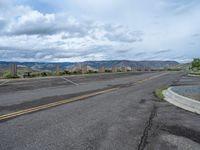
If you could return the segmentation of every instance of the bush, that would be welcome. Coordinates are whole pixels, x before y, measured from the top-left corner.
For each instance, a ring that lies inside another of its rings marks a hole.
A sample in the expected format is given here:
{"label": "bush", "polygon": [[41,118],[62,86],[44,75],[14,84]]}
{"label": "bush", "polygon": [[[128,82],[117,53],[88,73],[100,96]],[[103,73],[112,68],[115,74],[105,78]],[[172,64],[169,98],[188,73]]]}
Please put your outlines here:
{"label": "bush", "polygon": [[41,74],[38,72],[33,72],[35,73],[31,73],[30,77],[32,78],[37,77],[39,77]]}
{"label": "bush", "polygon": [[112,72],[112,70],[106,69],[105,72],[108,73]]}
{"label": "bush", "polygon": [[90,70],[89,69],[87,73],[89,74],[92,73],[99,73],[96,71]]}
{"label": "bush", "polygon": [[41,76],[43,77],[47,76],[47,73],[45,72],[41,72]]}
{"label": "bush", "polygon": [[179,68],[168,68],[167,71],[181,71],[181,69]]}
{"label": "bush", "polygon": [[13,75],[15,76],[11,75],[11,73],[10,72],[6,72],[3,74],[3,78],[9,78],[7,79],[15,78],[19,78],[19,76],[17,75]]}
{"label": "bush", "polygon": [[76,70],[78,71],[74,71],[71,73],[76,75],[77,74],[82,74],[81,70]]}
{"label": "bush", "polygon": [[71,72],[67,70],[66,71],[65,69],[64,74],[69,75],[71,74]]}
{"label": "bush", "polygon": [[192,65],[192,69],[195,69],[200,70],[200,58],[195,58],[194,60],[193,58]]}

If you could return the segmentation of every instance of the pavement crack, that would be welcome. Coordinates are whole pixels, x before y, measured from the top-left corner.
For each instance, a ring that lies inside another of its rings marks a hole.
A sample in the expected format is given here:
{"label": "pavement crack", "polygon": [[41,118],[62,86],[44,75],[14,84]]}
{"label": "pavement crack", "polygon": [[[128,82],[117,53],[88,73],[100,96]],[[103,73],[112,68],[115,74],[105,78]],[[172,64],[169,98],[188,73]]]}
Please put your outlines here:
{"label": "pavement crack", "polygon": [[145,147],[147,143],[149,132],[150,131],[153,124],[153,119],[156,115],[157,111],[157,107],[155,106],[153,106],[151,113],[145,127],[142,135],[138,146],[138,150],[143,150]]}

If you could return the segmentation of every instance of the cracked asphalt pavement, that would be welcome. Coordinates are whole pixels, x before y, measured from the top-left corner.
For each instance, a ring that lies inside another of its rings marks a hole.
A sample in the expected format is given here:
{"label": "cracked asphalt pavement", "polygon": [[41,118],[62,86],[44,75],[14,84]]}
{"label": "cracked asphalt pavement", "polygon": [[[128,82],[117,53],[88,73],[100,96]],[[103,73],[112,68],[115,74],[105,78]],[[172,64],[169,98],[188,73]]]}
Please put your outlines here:
{"label": "cracked asphalt pavement", "polygon": [[134,73],[105,75],[101,75],[66,78],[78,84],[77,86],[60,78],[48,79],[38,79],[30,80],[12,81],[0,86],[0,115],[9,113],[39,105],[57,101],[71,97],[80,95],[103,89],[115,87],[120,87],[117,90],[91,97],[82,100],[40,111],[24,115],[0,122],[0,150],[93,150],[184,150],[200,150],[200,119],[199,115],[178,108],[165,101],[161,101],[152,94],[156,88],[164,85],[181,84],[183,79],[188,78],[192,80],[194,78],[184,76],[183,73],[177,72],[164,74],[161,72],[155,72],[153,73]]}

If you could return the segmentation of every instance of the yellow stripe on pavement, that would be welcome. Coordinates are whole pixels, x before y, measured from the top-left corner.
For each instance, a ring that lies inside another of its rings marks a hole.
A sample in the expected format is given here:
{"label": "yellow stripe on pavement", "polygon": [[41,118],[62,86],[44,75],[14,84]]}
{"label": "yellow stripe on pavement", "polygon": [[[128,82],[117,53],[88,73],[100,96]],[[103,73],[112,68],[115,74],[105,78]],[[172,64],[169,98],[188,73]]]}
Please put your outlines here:
{"label": "yellow stripe on pavement", "polygon": [[87,98],[98,95],[110,92],[119,89],[117,88],[113,88],[109,89],[100,91],[87,94],[71,98],[64,100],[59,101],[47,104],[46,104],[39,106],[31,108],[18,111],[11,113],[10,113],[3,115],[0,116],[0,121],[13,118],[19,116],[34,112],[43,110],[45,109],[54,107],[65,104],[77,101]]}
{"label": "yellow stripe on pavement", "polygon": [[[120,88],[109,88],[111,89],[101,90],[103,91],[94,92],[87,94],[83,94],[85,95],[78,96],[64,100],[62,100],[55,102],[50,103],[38,106],[26,109],[14,112],[2,115],[0,115],[0,121],[7,120],[5,119],[10,119],[16,117],[30,113],[31,113],[43,110],[54,107],[69,103],[77,101],[94,96],[95,96],[106,93],[114,91]],[[140,80],[136,83],[142,83],[149,80],[157,78],[163,75],[167,74],[169,73],[165,73],[158,75],[143,79],[144,80]]]}

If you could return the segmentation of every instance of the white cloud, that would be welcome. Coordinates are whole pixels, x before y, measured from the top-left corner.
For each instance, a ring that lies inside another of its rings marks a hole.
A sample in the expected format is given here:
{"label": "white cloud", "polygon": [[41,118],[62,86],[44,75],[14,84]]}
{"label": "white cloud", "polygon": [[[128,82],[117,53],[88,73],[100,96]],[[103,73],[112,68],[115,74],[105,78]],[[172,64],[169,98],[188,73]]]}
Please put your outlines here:
{"label": "white cloud", "polygon": [[[200,2],[197,0],[143,0],[139,1],[135,0],[88,0],[84,1],[80,0],[61,0],[55,1],[39,0],[46,5],[37,8],[35,4],[40,1],[33,1],[25,0],[20,2],[10,0],[6,1],[0,0],[0,60],[9,60],[13,59],[20,60],[65,61],[103,59],[163,59],[188,60],[195,56],[200,56],[199,45],[199,37],[191,35],[200,35],[200,23],[199,19],[200,15]],[[156,56],[154,52],[168,49],[171,51],[165,53],[161,53]],[[179,58],[180,52],[184,57]],[[49,10],[48,14],[44,9]],[[44,8],[48,6],[50,8]],[[10,53],[15,52],[15,54]]]}

